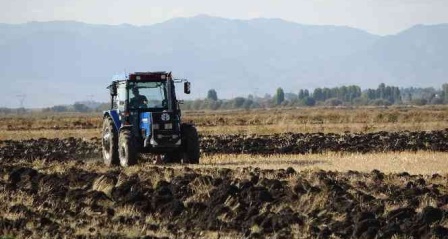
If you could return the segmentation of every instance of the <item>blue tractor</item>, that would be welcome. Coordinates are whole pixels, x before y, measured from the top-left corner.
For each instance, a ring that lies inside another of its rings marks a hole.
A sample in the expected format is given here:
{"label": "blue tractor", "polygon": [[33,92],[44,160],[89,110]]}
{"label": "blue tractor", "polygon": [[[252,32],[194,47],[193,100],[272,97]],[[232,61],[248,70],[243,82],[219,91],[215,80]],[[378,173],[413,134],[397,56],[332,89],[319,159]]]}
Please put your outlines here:
{"label": "blue tractor", "polygon": [[163,156],[163,162],[170,163],[184,162],[198,165],[200,156],[198,134],[195,125],[181,122],[180,102],[176,98],[175,83],[184,83],[184,93],[190,94],[190,81],[173,79],[171,72],[138,72],[127,75],[125,79],[113,81],[109,87],[111,99],[111,105],[110,110],[104,112],[104,117],[102,131],[102,152],[104,163],[109,166],[114,165],[119,165],[126,167],[137,163],[138,153],[151,153]]}

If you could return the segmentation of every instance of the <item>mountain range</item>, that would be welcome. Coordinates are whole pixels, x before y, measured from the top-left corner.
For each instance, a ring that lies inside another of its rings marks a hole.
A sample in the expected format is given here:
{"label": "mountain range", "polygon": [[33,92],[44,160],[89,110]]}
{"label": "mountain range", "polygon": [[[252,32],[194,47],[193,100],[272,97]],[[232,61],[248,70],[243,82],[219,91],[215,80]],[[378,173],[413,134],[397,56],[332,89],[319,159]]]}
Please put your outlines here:
{"label": "mountain range", "polygon": [[107,87],[115,75],[124,74],[136,71],[172,71],[177,78],[188,78],[192,83],[192,95],[188,98],[204,98],[209,89],[215,89],[221,99],[252,94],[262,96],[266,93],[273,94],[279,86],[287,92],[297,92],[301,89],[308,89],[355,84],[365,88],[375,88],[381,83],[402,87],[439,87],[448,81],[448,24],[432,25],[417,25],[393,35],[379,36],[355,28],[340,26],[306,25],[275,19],[233,20],[201,15],[189,18],[177,18],[161,23],[148,26],[118,25],[97,25],[67,21],[45,22],[33,22],[22,24],[0,24],[0,107],[18,107],[22,95],[26,95],[24,107],[42,107],[60,104],[70,104],[76,101],[91,100],[106,102],[108,98]]}

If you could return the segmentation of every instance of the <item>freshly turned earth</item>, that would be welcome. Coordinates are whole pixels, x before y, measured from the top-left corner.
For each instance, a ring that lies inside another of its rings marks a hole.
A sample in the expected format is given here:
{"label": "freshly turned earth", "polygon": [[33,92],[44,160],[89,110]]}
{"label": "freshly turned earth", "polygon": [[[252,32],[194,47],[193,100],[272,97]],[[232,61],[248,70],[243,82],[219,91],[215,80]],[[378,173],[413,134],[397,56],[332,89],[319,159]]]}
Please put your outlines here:
{"label": "freshly turned earth", "polygon": [[[179,237],[206,238],[230,237],[323,238],[390,238],[394,236],[421,238],[442,238],[448,234],[448,175],[411,175],[407,173],[385,174],[375,170],[369,173],[313,171],[297,172],[292,168],[277,170],[262,170],[258,168],[239,168],[235,169],[173,166],[161,167],[147,163],[126,169],[118,168],[105,168],[103,163],[86,159],[100,156],[101,142],[98,138],[87,141],[74,138],[60,139],[41,139],[17,141],[0,141],[0,236],[11,236],[20,238],[95,237],[119,238],[128,237],[168,238]],[[247,153],[260,154],[283,153],[314,153],[330,151],[343,152],[377,152],[426,150],[448,152],[448,129],[443,131],[358,134],[285,134],[266,136],[247,136],[237,135],[201,137],[201,150],[205,153]]]}
{"label": "freshly turned earth", "polygon": [[101,154],[101,142],[92,143],[81,139],[72,138],[60,139],[51,139],[41,138],[39,139],[35,139],[18,141],[12,140],[0,141],[0,161],[14,161],[17,159],[23,159],[30,161],[37,159],[44,159],[48,161],[61,161],[69,159],[98,156]]}
{"label": "freshly turned earth", "polygon": [[361,153],[399,151],[411,151],[426,150],[448,152],[448,129],[438,131],[427,131],[411,132],[407,131],[399,132],[394,132],[358,133],[336,134],[330,133],[326,134],[322,133],[291,133],[267,135],[235,135],[203,136],[201,139],[201,147],[204,153],[227,153],[236,154],[240,153],[253,154],[295,154],[320,153],[329,151],[336,152],[357,152]]}
{"label": "freshly turned earth", "polygon": [[[294,134],[290,133],[269,135],[235,135],[201,136],[201,151],[206,154],[238,154],[242,153],[249,154],[299,154],[331,152],[357,152],[361,153],[411,151],[428,150],[433,151],[448,152],[448,129],[439,131],[399,132],[380,132],[364,134],[326,134],[320,133]],[[89,156],[98,157],[101,152],[101,138],[94,138],[88,141],[76,138],[56,139],[47,139],[43,138],[19,141],[0,141],[0,160],[10,160],[18,158],[25,159],[37,159],[58,160],[77,158]]]}
{"label": "freshly turned earth", "polygon": [[[262,170],[255,168],[228,169],[184,168],[160,167],[145,165],[133,171],[114,168],[107,170],[93,169],[102,167],[101,163],[89,166],[81,160],[71,164],[53,163],[35,168],[25,161],[13,163],[2,161],[0,169],[0,235],[40,238],[45,237],[53,238],[66,236],[119,238],[148,236],[154,238],[183,236],[208,238],[220,236],[237,237],[267,237],[288,238],[295,237],[336,238],[390,238],[395,235],[419,238],[441,238],[448,233],[448,177],[439,175],[421,176],[406,174],[384,174],[378,171],[367,173],[353,172],[341,173],[318,171],[297,173],[291,168],[279,170]],[[55,168],[54,172],[48,168]]]}

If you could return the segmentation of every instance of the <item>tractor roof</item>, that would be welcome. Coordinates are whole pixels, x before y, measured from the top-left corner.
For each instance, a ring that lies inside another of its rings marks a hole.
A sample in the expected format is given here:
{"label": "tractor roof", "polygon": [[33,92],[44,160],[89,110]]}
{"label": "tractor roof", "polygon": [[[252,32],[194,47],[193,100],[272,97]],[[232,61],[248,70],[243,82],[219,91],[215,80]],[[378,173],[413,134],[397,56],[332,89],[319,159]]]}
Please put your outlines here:
{"label": "tractor roof", "polygon": [[162,71],[164,72],[137,72],[129,74],[129,76],[128,80],[135,81],[158,81],[165,80],[170,77],[171,77],[171,72],[166,72]]}

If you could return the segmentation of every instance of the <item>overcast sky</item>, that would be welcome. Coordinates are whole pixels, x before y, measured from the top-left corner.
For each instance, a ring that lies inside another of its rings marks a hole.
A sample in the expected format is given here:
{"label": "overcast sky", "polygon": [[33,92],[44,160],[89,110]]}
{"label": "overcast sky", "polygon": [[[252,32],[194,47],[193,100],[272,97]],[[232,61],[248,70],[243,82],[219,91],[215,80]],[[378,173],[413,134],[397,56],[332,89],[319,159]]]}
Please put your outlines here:
{"label": "overcast sky", "polygon": [[89,23],[112,24],[119,24],[126,23],[136,25],[148,25],[161,22],[172,18],[193,16],[203,14],[235,19],[270,18],[279,18],[303,24],[334,25],[342,25],[356,27],[377,34],[393,34],[417,24],[429,24],[448,23],[448,0],[220,0],[165,0],[161,1],[141,0],[0,0],[0,23],[22,23],[32,21],[74,20]]}

